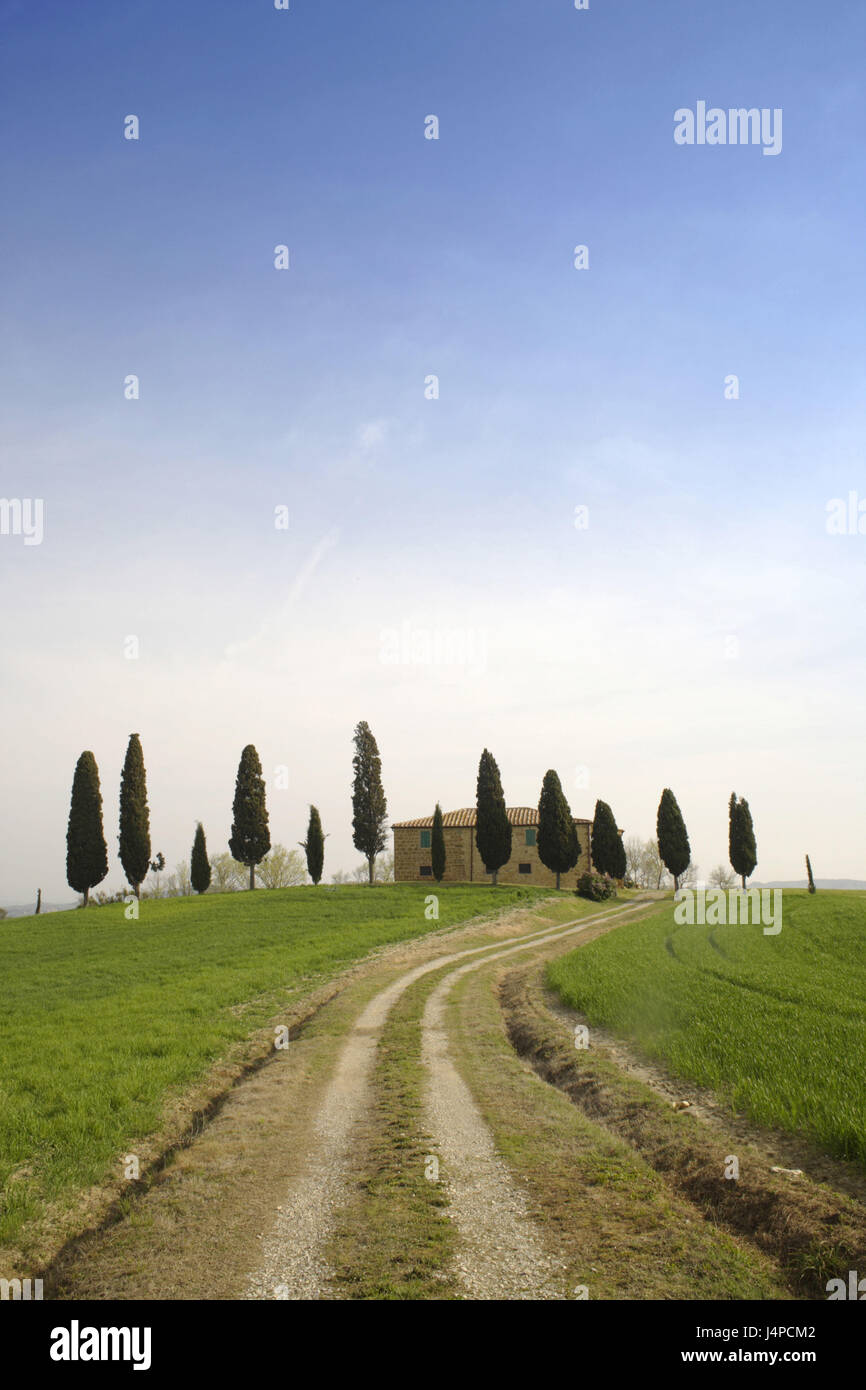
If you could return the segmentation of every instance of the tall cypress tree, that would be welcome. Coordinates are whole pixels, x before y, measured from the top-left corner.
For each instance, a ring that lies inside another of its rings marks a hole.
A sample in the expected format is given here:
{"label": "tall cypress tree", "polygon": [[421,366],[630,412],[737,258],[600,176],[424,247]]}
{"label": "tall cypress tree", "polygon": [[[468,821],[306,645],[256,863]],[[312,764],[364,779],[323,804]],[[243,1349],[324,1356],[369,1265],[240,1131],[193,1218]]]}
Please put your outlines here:
{"label": "tall cypress tree", "polygon": [[569,871],[576,865],[580,850],[576,828],[567,800],[564,795],[558,775],[552,768],[544,775],[538,808],[537,851],[542,864],[556,874],[556,889],[560,890],[560,874]]}
{"label": "tall cypress tree", "polygon": [[591,833],[591,855],[594,867],[600,872],[616,879],[624,878],[626,871],[626,856],[622,838],[618,830],[615,818],[609,804],[597,799]]}
{"label": "tall cypress tree", "polygon": [[813,876],[812,867],[808,853],[806,856],[806,861],[808,884],[808,893],[813,894],[817,892]]}
{"label": "tall cypress tree", "polygon": [[431,859],[433,875],[437,882],[441,882],[444,875],[446,864],[446,850],[444,836],[443,820],[441,808],[437,801],[434,811],[431,838]]}
{"label": "tall cypress tree", "polygon": [[732,793],[729,804],[729,859],[734,871],[741,876],[742,889],[746,889],[746,878],[752,874],[757,864],[756,843],[752,819],[748,803],[744,798],[737,799],[736,793]]}
{"label": "tall cypress tree", "polygon": [[613,839],[618,838],[615,821],[611,809],[607,803],[597,799],[591,831],[591,856],[594,868],[601,874],[611,874],[610,866],[613,854]]}
{"label": "tall cypress tree", "polygon": [[207,855],[206,840],[202,824],[198,822],[196,830],[190,860],[190,880],[192,888],[199,894],[204,894],[210,886],[211,880],[211,866]]}
{"label": "tall cypress tree", "polygon": [[578,835],[577,826],[572,817],[571,836],[571,842],[572,846],[570,859],[569,870],[577,865],[581,853],[581,849]]}
{"label": "tall cypress tree", "polygon": [[690,847],[686,829],[680,809],[672,791],[666,788],[662,792],[657,815],[657,835],[660,856],[674,879],[675,892],[679,887],[679,878],[686,870],[690,862]]}
{"label": "tall cypress tree", "polygon": [[108,872],[107,846],[104,837],[102,817],[102,802],[97,764],[93,752],[85,751],[79,756],[74,774],[67,834],[67,883],[77,892],[83,893],[85,907],[89,903],[89,890],[103,880]]}
{"label": "tall cypress tree", "polygon": [[140,884],[145,878],[150,866],[151,854],[145,768],[139,735],[133,732],[130,736],[121,779],[120,802],[119,856],[128,881],[137,898],[140,894]]}
{"label": "tall cypress tree", "polygon": [[611,876],[618,880],[622,880],[626,877],[627,869],[627,857],[622,835],[617,831],[617,838],[614,846],[613,861],[613,871]]}
{"label": "tall cypress tree", "polygon": [[260,760],[255,747],[250,744],[243,749],[237,774],[233,810],[232,832],[229,842],[229,850],[235,860],[246,865],[250,872],[249,889],[255,889],[255,867],[267,854],[271,847],[264,783]]}
{"label": "tall cypress tree", "polygon": [[307,870],[314,885],[318,885],[321,879],[323,869],[324,849],[324,839],[321,822],[320,815],[316,807],[311,805],[306,841],[301,842],[306,854]]}
{"label": "tall cypress tree", "polygon": [[361,720],[354,730],[353,785],[352,799],[353,815],[353,844],[368,860],[369,884],[373,883],[376,856],[387,846],[387,804],[381,780],[381,762],[376,741],[367,723]]}
{"label": "tall cypress tree", "polygon": [[491,874],[493,885],[497,884],[498,870],[507,863],[511,855],[512,839],[512,828],[508,819],[498,766],[492,754],[485,748],[480,758],[477,781],[476,845],[487,873]]}

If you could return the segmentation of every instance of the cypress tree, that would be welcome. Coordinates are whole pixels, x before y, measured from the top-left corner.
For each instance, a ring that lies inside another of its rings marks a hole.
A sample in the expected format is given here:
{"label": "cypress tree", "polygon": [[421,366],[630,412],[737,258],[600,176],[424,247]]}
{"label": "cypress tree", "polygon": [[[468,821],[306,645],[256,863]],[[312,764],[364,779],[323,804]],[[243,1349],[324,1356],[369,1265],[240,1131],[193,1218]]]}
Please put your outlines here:
{"label": "cypress tree", "polygon": [[680,809],[672,791],[666,788],[662,792],[657,815],[657,835],[660,856],[668,870],[673,875],[675,891],[679,889],[679,878],[686,870],[690,862],[690,847],[686,829]]}
{"label": "cypress tree", "polygon": [[104,838],[102,816],[102,802],[97,764],[93,752],[85,751],[80,755],[74,772],[67,835],[67,881],[70,887],[84,895],[84,906],[88,905],[90,889],[103,880],[108,872],[107,846]]}
{"label": "cypress tree", "polygon": [[271,847],[264,784],[260,760],[255,747],[250,744],[243,749],[237,774],[233,810],[232,832],[228,845],[232,857],[249,868],[250,877],[249,890],[255,889],[255,867],[267,854]]}
{"label": "cypress tree", "polygon": [[807,853],[806,857],[806,861],[808,884],[808,892],[812,894],[816,893],[816,887],[813,876],[812,868],[809,856]]}
{"label": "cypress tree", "polygon": [[376,856],[387,846],[387,805],[381,779],[381,762],[376,741],[367,723],[361,720],[354,730],[353,783],[352,801],[353,815],[353,844],[366,858],[368,863],[369,883],[373,883]]}
{"label": "cypress tree", "polygon": [[581,851],[577,828],[572,817],[571,836],[571,861],[568,869],[576,866],[580,857]]}
{"label": "cypress tree", "polygon": [[613,862],[614,868],[611,876],[618,880],[622,880],[626,877],[627,869],[627,856],[622,836],[617,831],[617,839],[614,847]]}
{"label": "cypress tree", "polygon": [[746,889],[746,880],[753,872],[757,864],[756,843],[751,815],[747,800],[742,798],[738,800],[736,793],[732,793],[729,804],[729,857],[732,868],[741,876],[742,888]]}
{"label": "cypress tree", "polygon": [[498,870],[507,863],[511,855],[512,837],[512,828],[507,815],[498,766],[492,754],[485,748],[480,758],[477,781],[476,845],[487,873],[491,875],[493,885],[497,884]]}
{"label": "cypress tree", "polygon": [[206,840],[202,824],[198,822],[196,830],[190,860],[190,880],[192,888],[199,894],[204,894],[209,888],[211,881],[211,867],[207,853]]}
{"label": "cypress tree", "polygon": [[579,854],[579,845],[575,823],[557,773],[551,769],[544,775],[538,808],[537,851],[542,864],[556,874],[556,889],[559,890],[561,873],[570,871],[576,865]]}
{"label": "cypress tree", "polygon": [[591,834],[591,854],[593,865],[598,871],[616,879],[624,878],[626,871],[626,857],[624,845],[616,824],[616,820],[609,805],[599,799],[596,804]]}
{"label": "cypress tree", "polygon": [[431,857],[433,876],[437,882],[441,882],[444,875],[446,864],[446,851],[441,807],[437,801],[434,812],[431,839]]}
{"label": "cypress tree", "polygon": [[324,842],[320,815],[316,807],[311,805],[306,841],[301,842],[306,854],[307,870],[314,884],[318,886],[323,872]]}
{"label": "cypress tree", "polygon": [[130,734],[121,780],[120,804],[119,856],[128,881],[137,898],[140,894],[140,885],[149,870],[151,853],[145,770],[139,734]]}

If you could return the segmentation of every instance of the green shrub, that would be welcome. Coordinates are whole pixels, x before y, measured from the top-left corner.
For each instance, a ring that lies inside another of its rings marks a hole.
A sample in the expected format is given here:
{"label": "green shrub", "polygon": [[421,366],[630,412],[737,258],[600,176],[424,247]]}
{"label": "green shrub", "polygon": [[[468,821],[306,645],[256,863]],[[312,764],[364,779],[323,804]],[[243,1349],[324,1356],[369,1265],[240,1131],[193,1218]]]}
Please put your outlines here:
{"label": "green shrub", "polygon": [[603,875],[594,870],[583,873],[577,880],[576,895],[580,896],[595,902],[604,901],[616,895],[616,884],[607,873]]}

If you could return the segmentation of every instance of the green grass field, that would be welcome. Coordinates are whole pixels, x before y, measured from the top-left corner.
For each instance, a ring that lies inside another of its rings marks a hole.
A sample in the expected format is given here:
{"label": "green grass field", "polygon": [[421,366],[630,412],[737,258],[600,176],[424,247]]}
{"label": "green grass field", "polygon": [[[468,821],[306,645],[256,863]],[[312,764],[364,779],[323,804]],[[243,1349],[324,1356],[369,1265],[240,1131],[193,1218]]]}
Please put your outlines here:
{"label": "green grass field", "polygon": [[[386,885],[379,887],[301,888],[142,902],[139,921],[126,921],[122,904],[8,920],[0,924],[0,975],[3,1003],[0,1030],[0,1244],[5,1244],[47,1204],[120,1172],[121,1156],[158,1128],[167,1100],[195,1083],[236,1043],[264,1024],[290,993],[314,986],[375,948],[413,938],[481,914],[538,900],[541,890],[501,886]],[[439,923],[425,920],[424,899],[433,888],[439,897]]]}
{"label": "green grass field", "polygon": [[672,905],[650,920],[626,925],[550,965],[546,980],[564,1001],[596,1023],[634,1041],[645,1054],[664,1063],[672,1074],[710,1088],[759,1123],[805,1132],[829,1153],[866,1165],[866,893],[784,891],[781,934],[765,937],[760,926],[729,925],[720,927],[675,925]]}

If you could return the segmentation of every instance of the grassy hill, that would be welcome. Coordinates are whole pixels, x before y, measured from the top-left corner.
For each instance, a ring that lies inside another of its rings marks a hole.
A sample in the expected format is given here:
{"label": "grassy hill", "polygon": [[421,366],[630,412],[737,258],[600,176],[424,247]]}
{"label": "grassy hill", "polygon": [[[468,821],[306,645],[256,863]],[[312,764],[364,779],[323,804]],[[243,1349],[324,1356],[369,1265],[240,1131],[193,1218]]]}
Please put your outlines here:
{"label": "grassy hill", "polygon": [[566,1003],[597,1023],[633,1040],[646,1055],[662,1061],[671,1073],[710,1088],[760,1123],[806,1132],[828,1152],[866,1164],[866,897],[860,894],[826,896],[784,892],[782,930],[778,936],[764,936],[761,926],[677,926],[672,908],[646,922],[627,925],[550,965],[547,980]]}
{"label": "grassy hill", "polygon": [[[288,997],[325,979],[373,949],[448,927],[473,916],[538,899],[538,889],[434,884],[300,888],[142,902],[140,920],[126,920],[122,903],[0,922],[0,976],[3,993],[0,1092],[0,1244],[5,1244],[45,1207],[118,1171],[122,1156],[158,1127],[167,1101],[201,1078],[230,1047],[263,1025]],[[439,923],[425,919],[425,896],[435,890],[439,900]]]}

